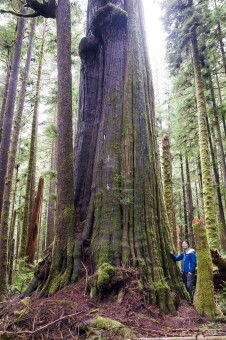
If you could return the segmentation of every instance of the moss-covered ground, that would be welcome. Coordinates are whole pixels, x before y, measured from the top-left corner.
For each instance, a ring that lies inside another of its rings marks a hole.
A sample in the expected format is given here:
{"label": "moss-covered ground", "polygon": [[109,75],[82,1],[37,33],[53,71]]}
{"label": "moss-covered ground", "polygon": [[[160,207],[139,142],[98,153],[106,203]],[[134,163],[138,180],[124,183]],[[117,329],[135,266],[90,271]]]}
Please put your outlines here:
{"label": "moss-covered ground", "polygon": [[[177,297],[176,301],[177,305],[177,310],[176,315],[166,315],[158,308],[151,305],[148,301],[147,292],[142,291],[140,286],[136,271],[129,269],[124,272],[120,268],[126,284],[120,290],[120,294],[116,295],[106,295],[98,299],[93,300],[90,296],[89,284],[84,269],[84,277],[76,284],[70,285],[59,291],[49,298],[38,298],[37,292],[30,298],[26,298],[19,301],[15,300],[9,300],[0,305],[0,339],[15,339],[19,338],[30,339],[129,339],[136,337],[140,337],[147,338],[152,337],[156,338],[161,337],[179,337],[196,336],[201,334],[205,336],[226,336],[226,324],[222,321],[217,323],[205,317],[201,317],[196,311],[188,302]],[[118,281],[119,270],[116,270],[117,274],[117,278],[112,274],[111,280]],[[220,295],[217,295],[216,301],[222,301]]]}

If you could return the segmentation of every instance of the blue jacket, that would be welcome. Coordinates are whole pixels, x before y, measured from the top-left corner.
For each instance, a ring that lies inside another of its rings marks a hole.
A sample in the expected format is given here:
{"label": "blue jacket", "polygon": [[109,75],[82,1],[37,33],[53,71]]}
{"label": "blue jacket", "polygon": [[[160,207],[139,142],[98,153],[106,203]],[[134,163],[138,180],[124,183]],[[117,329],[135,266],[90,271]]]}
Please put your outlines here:
{"label": "blue jacket", "polygon": [[176,261],[178,261],[182,260],[182,269],[183,273],[187,273],[189,272],[194,273],[195,271],[196,263],[196,259],[195,250],[193,249],[189,249],[187,253],[183,252],[177,256],[173,254],[171,254],[172,258]]}

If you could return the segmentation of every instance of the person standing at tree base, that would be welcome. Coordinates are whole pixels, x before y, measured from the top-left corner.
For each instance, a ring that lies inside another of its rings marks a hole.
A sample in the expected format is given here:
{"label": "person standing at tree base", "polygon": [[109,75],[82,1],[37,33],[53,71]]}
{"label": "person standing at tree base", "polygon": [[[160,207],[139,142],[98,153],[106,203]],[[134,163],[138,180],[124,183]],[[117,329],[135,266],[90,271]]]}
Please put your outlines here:
{"label": "person standing at tree base", "polygon": [[181,261],[182,259],[182,266],[183,280],[187,290],[190,296],[191,303],[193,304],[194,288],[195,281],[195,277],[196,259],[195,250],[189,247],[189,242],[185,239],[182,243],[183,252],[177,256],[172,252],[170,253],[174,261]]}

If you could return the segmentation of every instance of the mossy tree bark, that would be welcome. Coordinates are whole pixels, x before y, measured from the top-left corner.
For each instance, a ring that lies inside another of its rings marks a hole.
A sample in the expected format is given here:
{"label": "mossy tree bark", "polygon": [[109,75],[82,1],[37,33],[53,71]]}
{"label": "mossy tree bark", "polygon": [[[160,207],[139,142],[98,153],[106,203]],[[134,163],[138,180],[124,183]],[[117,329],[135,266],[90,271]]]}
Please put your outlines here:
{"label": "mossy tree bark", "polygon": [[172,156],[170,150],[170,145],[169,140],[167,136],[164,136],[162,141],[162,145],[163,171],[163,177],[164,197],[168,218],[169,218],[169,222],[171,227],[171,234],[173,238],[173,241],[174,247],[177,253],[178,247],[177,232],[176,228],[175,213],[173,205],[173,195],[171,167],[171,160]]}
{"label": "mossy tree bark", "polygon": [[35,183],[36,161],[37,140],[38,136],[38,126],[39,108],[41,85],[42,70],[43,62],[43,57],[45,41],[46,33],[46,19],[44,23],[40,49],[38,69],[36,88],[34,109],[32,123],[32,128],[30,140],[30,146],[28,166],[27,174],[26,189],[25,197],[24,212],[22,232],[21,240],[20,257],[24,257],[26,253],[27,242],[29,230],[31,225],[31,217],[33,208],[35,191]]}
{"label": "mossy tree bark", "polygon": [[43,290],[43,294],[50,294],[69,283],[72,274],[73,264],[74,208],[73,175],[72,118],[72,90],[71,67],[71,28],[70,5],[69,0],[58,0],[56,19],[57,19],[57,54],[58,76],[58,98],[57,121],[57,199],[55,236],[53,250],[53,258],[49,276],[46,284]]}
{"label": "mossy tree bark", "polygon": [[[80,242],[84,248],[89,247],[91,267],[91,273],[106,263],[116,266],[120,265],[136,267],[140,269],[143,286],[150,291],[150,301],[167,312],[175,310],[169,288],[174,288],[183,296],[184,291],[179,278],[177,266],[171,260],[169,253],[173,246],[161,188],[160,170],[155,131],[154,98],[143,24],[143,15],[140,1],[131,0],[106,2],[99,0],[90,0],[88,6],[87,36],[81,40],[80,55],[82,60],[79,122],[76,151],[75,174],[76,214],[86,221]],[[90,161],[85,169],[86,159]]]}
{"label": "mossy tree bark", "polygon": [[195,238],[197,258],[197,266],[198,266],[196,287],[194,299],[194,304],[197,311],[202,315],[208,316],[212,318],[216,318],[222,316],[221,312],[217,307],[214,300],[213,272],[211,256],[207,239],[205,226],[202,221],[198,220],[194,220],[193,223]]}
{"label": "mossy tree bark", "polygon": [[206,112],[204,92],[202,81],[200,60],[197,39],[196,28],[194,25],[192,28],[192,35],[191,37],[194,66],[195,83],[198,117],[199,139],[200,157],[201,161],[202,183],[203,191],[204,209],[208,240],[210,248],[214,248],[221,249],[220,241],[218,224],[216,219],[216,215],[214,197],[212,180],[211,173],[210,155],[208,141],[208,137],[206,121]]}

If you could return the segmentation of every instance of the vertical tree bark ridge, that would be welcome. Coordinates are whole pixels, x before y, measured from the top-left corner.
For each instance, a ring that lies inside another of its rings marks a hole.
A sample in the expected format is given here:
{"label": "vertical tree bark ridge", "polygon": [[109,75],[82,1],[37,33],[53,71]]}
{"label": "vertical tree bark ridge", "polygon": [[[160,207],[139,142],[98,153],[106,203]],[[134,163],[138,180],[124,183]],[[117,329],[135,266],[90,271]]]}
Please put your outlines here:
{"label": "vertical tree bark ridge", "polygon": [[33,210],[31,228],[30,226],[26,251],[26,255],[27,259],[25,260],[29,263],[31,263],[34,261],[34,257],[36,248],[37,238],[38,234],[39,222],[41,211],[42,200],[44,183],[44,179],[41,177],[39,180],[38,188],[36,198],[35,196],[35,201]]}
{"label": "vertical tree bark ridge", "polygon": [[186,187],[187,200],[188,204],[188,225],[189,237],[191,242],[191,246],[194,247],[195,247],[193,229],[192,222],[194,218],[193,205],[193,201],[191,184],[190,173],[189,160],[187,156],[185,160],[186,168],[186,176],[187,180]]}
{"label": "vertical tree bark ridge", "polygon": [[9,83],[11,68],[9,64],[6,77],[5,87],[3,97],[1,110],[0,117],[0,146],[1,144],[1,138],[2,134],[3,126],[4,119],[6,106],[7,96],[9,84]]}
{"label": "vertical tree bark ridge", "polygon": [[214,298],[213,274],[211,254],[209,248],[206,234],[206,230],[204,225],[202,221],[198,220],[194,220],[193,223],[195,238],[197,257],[198,272],[197,273],[197,281],[194,299],[194,304],[197,311],[202,315],[208,316],[214,318],[221,317],[222,315],[215,303]]}
{"label": "vertical tree bark ridge", "polygon": [[73,248],[74,244],[73,240],[74,228],[74,194],[73,171],[72,120],[72,89],[71,66],[71,27],[70,4],[69,0],[59,0],[57,8],[57,52],[58,74],[58,101],[57,124],[58,129],[57,134],[57,206],[56,215],[57,215],[53,253],[53,259],[48,280],[43,290],[43,294],[51,294],[61,287],[69,283],[73,268]]}
{"label": "vertical tree bark ridge", "polygon": [[216,219],[216,215],[214,198],[213,193],[213,187],[211,175],[210,154],[209,155],[208,136],[206,122],[206,114],[205,101],[202,82],[200,61],[198,47],[196,32],[196,28],[194,26],[192,29],[192,39],[191,37],[194,65],[195,83],[198,115],[199,137],[199,143],[201,164],[202,176],[204,207],[206,225],[207,231],[207,235],[210,248],[220,249],[221,248],[220,244],[219,231],[218,225]]}
{"label": "vertical tree bark ridge", "polygon": [[3,128],[1,141],[0,158],[0,216],[2,211],[4,188],[4,182],[7,169],[8,158],[10,142],[11,135],[11,131],[13,120],[16,97],[17,86],[19,73],[20,62],[22,47],[24,33],[25,23],[25,18],[20,18],[18,23],[16,43],[15,44],[14,55],[12,61],[8,90]]}
{"label": "vertical tree bark ridge", "polygon": [[171,164],[171,158],[170,145],[169,140],[167,136],[164,136],[162,140],[162,144],[163,172],[163,178],[164,198],[168,217],[171,228],[171,234],[173,238],[173,242],[175,250],[177,251],[178,242],[177,241],[177,235],[175,219],[175,213],[173,205],[173,190],[172,185]]}
{"label": "vertical tree bark ridge", "polygon": [[[101,111],[99,128],[96,148],[91,149],[95,152],[89,203],[86,215],[86,222],[82,238],[84,246],[91,242],[90,249],[93,270],[97,269],[106,262],[115,265],[133,265],[140,268],[143,286],[150,291],[150,300],[167,312],[175,311],[166,276],[171,286],[184,296],[184,289],[178,277],[178,269],[171,260],[169,253],[172,248],[172,239],[166,214],[161,187],[159,159],[157,151],[157,143],[155,133],[153,94],[152,84],[146,48],[141,5],[135,1],[113,1],[108,5],[100,1],[89,1],[88,14],[87,37],[81,42],[82,72],[86,55],[88,40],[92,38],[92,54],[89,50],[89,58],[94,54],[94,40],[99,38],[99,50],[96,54],[99,79],[103,79],[103,91],[103,99],[100,106]],[[79,147],[84,141],[84,135],[81,131],[83,122],[80,115],[78,131],[82,133],[78,135],[77,148],[81,154]],[[86,106],[88,98],[84,96],[85,84],[80,91],[80,105]],[[90,152],[91,148],[84,148],[86,155],[82,158],[93,156]],[[78,158],[76,158],[77,176],[81,176]],[[82,78],[85,83],[93,73]]]}
{"label": "vertical tree bark ridge", "polygon": [[37,148],[38,128],[39,106],[40,99],[41,83],[42,74],[43,58],[45,41],[46,33],[46,18],[45,20],[43,30],[41,43],[40,50],[38,70],[36,87],[34,109],[32,123],[32,128],[30,140],[30,148],[28,165],[26,187],[23,223],[21,241],[20,256],[24,257],[26,253],[27,242],[28,234],[30,226],[30,219],[31,221],[30,215],[32,214],[32,210],[35,192],[35,183],[36,161],[36,152]]}
{"label": "vertical tree bark ridge", "polygon": [[[53,180],[51,177],[49,185],[48,205],[47,222],[47,227],[46,244],[46,248],[48,248],[53,241],[54,239],[54,235],[55,217],[55,205],[56,207],[55,201],[55,197],[53,197],[56,193],[56,181],[55,177]],[[52,145],[51,164],[51,169],[52,171],[56,171],[56,144],[54,141]]]}
{"label": "vertical tree bark ridge", "polygon": [[181,172],[182,189],[183,197],[183,203],[184,221],[184,235],[185,239],[188,239],[188,227],[187,210],[187,204],[186,200],[185,183],[184,176],[183,159],[181,154],[180,154]]}

